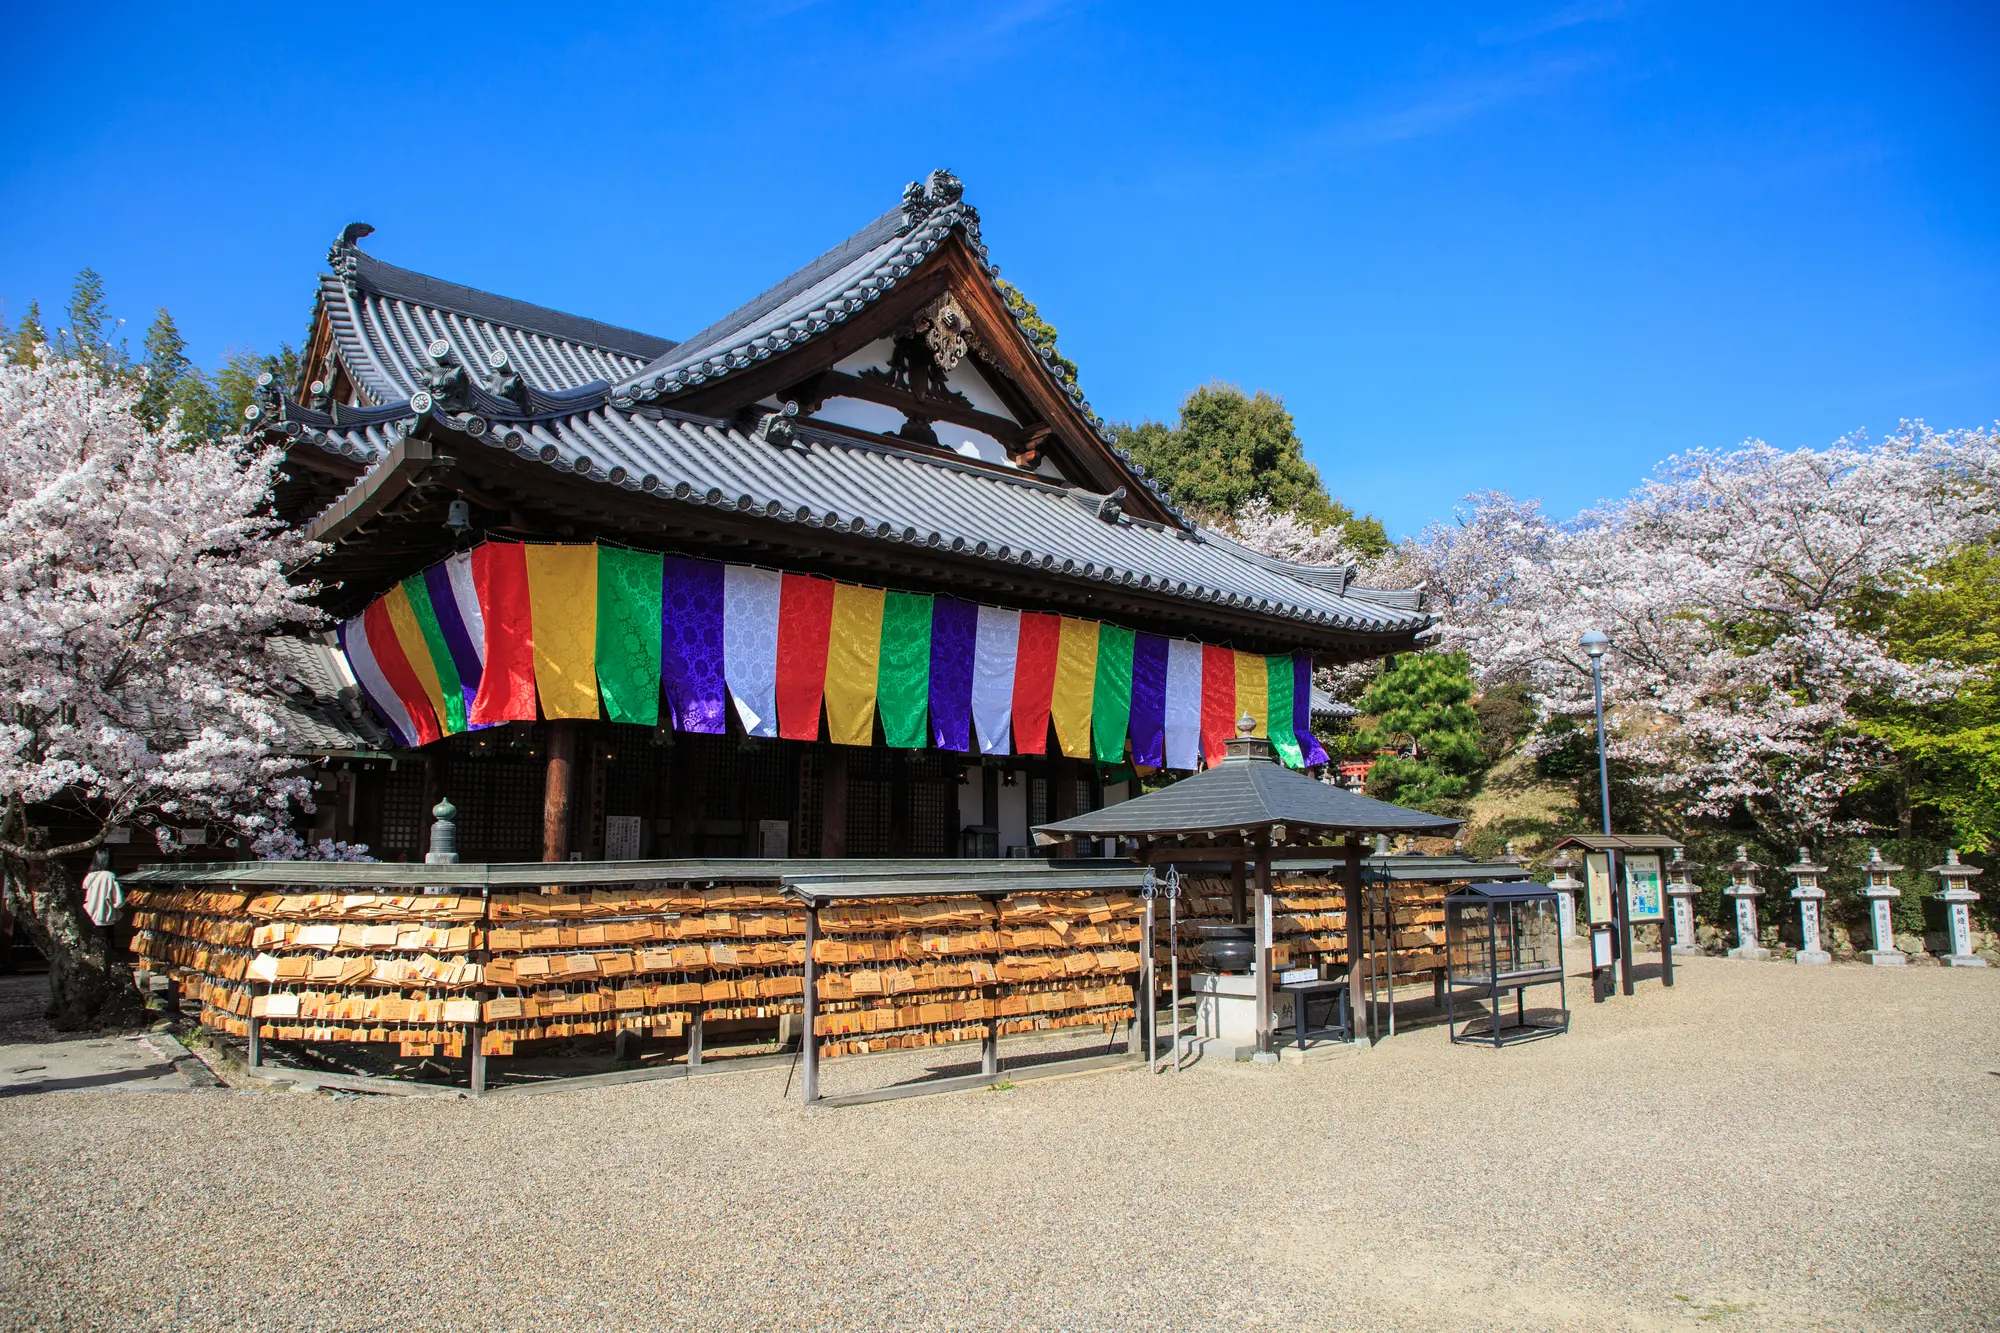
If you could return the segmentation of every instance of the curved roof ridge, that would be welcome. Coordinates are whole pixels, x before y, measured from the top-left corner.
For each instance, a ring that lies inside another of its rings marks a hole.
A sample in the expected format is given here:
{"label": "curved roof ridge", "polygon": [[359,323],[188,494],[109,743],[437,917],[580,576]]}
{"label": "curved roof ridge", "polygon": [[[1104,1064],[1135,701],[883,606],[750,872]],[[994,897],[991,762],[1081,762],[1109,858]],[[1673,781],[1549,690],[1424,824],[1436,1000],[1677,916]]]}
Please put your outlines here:
{"label": "curved roof ridge", "polygon": [[678,345],[672,340],[475,288],[390,264],[350,245],[336,262],[339,275],[379,295],[398,297],[433,307],[637,359],[655,359]]}

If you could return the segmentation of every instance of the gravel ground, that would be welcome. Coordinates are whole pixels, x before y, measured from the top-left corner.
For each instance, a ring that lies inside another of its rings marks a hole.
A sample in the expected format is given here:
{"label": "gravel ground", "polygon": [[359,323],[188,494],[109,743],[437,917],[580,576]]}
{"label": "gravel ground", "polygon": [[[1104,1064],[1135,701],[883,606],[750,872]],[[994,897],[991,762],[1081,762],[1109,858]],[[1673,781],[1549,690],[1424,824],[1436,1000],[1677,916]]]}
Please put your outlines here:
{"label": "gravel ground", "polygon": [[0,1326],[45,1329],[439,1330],[701,1328],[1582,1330],[1696,1328],[1879,1330],[1999,1328],[2000,970],[1816,968],[1694,959],[1676,989],[1579,1009],[1572,1035],[1502,1051],[1449,1047],[1436,1027],[1348,1057],[1272,1070],[1210,1061],[1177,1077],[1120,1072],[809,1114],[782,1100],[784,1069],[478,1103],[283,1093],[51,1093],[0,1100]]}

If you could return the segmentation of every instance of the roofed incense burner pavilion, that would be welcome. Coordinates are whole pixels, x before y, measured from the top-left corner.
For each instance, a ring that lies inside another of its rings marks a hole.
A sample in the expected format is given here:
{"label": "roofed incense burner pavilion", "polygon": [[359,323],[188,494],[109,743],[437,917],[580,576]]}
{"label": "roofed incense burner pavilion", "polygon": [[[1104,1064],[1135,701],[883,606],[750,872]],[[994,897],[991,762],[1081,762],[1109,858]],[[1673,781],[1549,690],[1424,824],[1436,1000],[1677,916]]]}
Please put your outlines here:
{"label": "roofed incense burner pavilion", "polygon": [[419,856],[426,810],[447,793],[461,811],[460,848],[467,861],[665,856],[990,856],[1029,846],[1029,828],[1122,799],[1135,765],[1182,770],[1217,762],[1243,714],[1292,766],[1325,760],[1309,732],[1311,666],[1406,650],[1428,623],[1413,594],[1354,587],[1352,570],[1299,566],[1258,554],[1190,521],[1122,450],[1075,383],[1012,315],[959,181],[936,171],[880,218],[740,308],[678,343],[394,268],[360,249],[367,225],[345,229],[322,276],[302,385],[265,384],[251,426],[289,450],[280,509],[328,548],[310,572],[339,626],[337,658],[369,706],[343,764],[323,771],[319,835],[359,839],[388,858]]}

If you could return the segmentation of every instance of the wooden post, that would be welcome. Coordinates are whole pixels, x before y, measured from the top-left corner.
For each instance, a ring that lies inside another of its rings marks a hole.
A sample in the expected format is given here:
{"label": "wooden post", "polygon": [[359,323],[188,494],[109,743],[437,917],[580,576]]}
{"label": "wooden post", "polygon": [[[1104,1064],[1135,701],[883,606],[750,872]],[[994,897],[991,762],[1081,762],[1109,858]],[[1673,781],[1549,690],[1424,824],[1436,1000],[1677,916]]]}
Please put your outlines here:
{"label": "wooden post", "polygon": [[543,862],[558,863],[567,861],[570,850],[570,827],[575,778],[576,721],[569,719],[557,719],[547,725],[543,850]]}
{"label": "wooden post", "polygon": [[809,903],[807,913],[806,950],[804,974],[802,1049],[803,1071],[802,1097],[805,1104],[810,1105],[818,1100],[818,1067],[819,1055],[816,1028],[817,1005],[816,986],[817,978],[816,945],[819,939],[819,907]]}
{"label": "wooden post", "polygon": [[1157,993],[1154,954],[1156,947],[1156,897],[1150,889],[1144,899],[1143,916],[1140,991],[1143,1001],[1137,1012],[1138,1039],[1145,1052],[1149,1074],[1156,1073],[1157,1047]]}
{"label": "wooden post", "polygon": [[848,753],[844,747],[833,743],[826,751],[822,777],[821,856],[831,858],[845,858],[847,853]]}
{"label": "wooden post", "polygon": [[[484,1023],[474,1023],[470,1028],[469,1069],[469,1089],[474,1098],[484,1096],[487,1082],[487,1057],[483,1049]],[[490,917],[490,890],[481,889],[482,915],[478,927],[478,947],[474,954],[474,961],[482,967],[482,975],[491,958],[489,943]],[[482,1015],[485,1000],[489,998],[489,991],[481,986],[472,992],[473,999],[481,1005]]]}
{"label": "wooden post", "polygon": [[692,1071],[701,1067],[703,1052],[703,1015],[698,1007],[691,1016],[688,1027],[688,1045],[686,1059],[688,1069]]}
{"label": "wooden post", "polygon": [[1612,869],[1616,898],[1620,947],[1619,964],[1622,976],[1622,992],[1629,997],[1635,993],[1633,970],[1633,934],[1630,912],[1629,890],[1624,873],[1623,857],[1616,853],[1608,853],[1607,865]]}
{"label": "wooden post", "polygon": [[1255,1064],[1271,1064],[1277,1061],[1271,1030],[1272,1006],[1272,976],[1275,950],[1273,938],[1270,866],[1268,832],[1257,835],[1255,843],[1256,985],[1255,1006],[1256,1040]]}
{"label": "wooden post", "polygon": [[1246,880],[1247,866],[1244,860],[1238,859],[1231,864],[1232,920],[1234,924],[1244,924],[1246,919]]}
{"label": "wooden post", "polygon": [[258,1070],[262,1062],[260,1020],[253,1015],[248,1020],[248,1028],[246,1066],[249,1070]]}
{"label": "wooden post", "polygon": [[1352,1039],[1358,1043],[1365,1041],[1360,1032],[1358,995],[1361,977],[1362,929],[1364,912],[1362,900],[1362,847],[1359,835],[1350,834],[1344,839],[1345,863],[1343,870],[1347,955],[1347,981],[1350,1014],[1356,1017],[1350,1021]]}

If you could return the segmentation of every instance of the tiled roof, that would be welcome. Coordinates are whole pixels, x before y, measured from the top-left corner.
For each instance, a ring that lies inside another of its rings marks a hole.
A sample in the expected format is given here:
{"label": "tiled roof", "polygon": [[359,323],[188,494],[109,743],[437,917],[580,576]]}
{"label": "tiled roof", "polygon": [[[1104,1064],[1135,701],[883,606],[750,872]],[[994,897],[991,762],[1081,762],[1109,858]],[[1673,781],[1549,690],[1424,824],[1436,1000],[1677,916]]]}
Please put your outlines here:
{"label": "tiled roof", "polygon": [[[1066,837],[1155,836],[1262,829],[1274,824],[1339,833],[1417,833],[1445,831],[1460,826],[1463,820],[1434,815],[1376,800],[1288,769],[1266,757],[1246,757],[1232,739],[1230,756],[1221,764],[1126,801],[1065,820],[1035,827],[1036,834]],[[1268,741],[1258,744],[1268,754]]]}
{"label": "tiled roof", "polygon": [[330,646],[317,639],[278,637],[267,641],[267,650],[281,663],[288,687],[282,709],[288,752],[298,756],[342,753],[387,751],[393,743],[373,714],[360,705],[358,692],[342,679]]}
{"label": "tiled roof", "polygon": [[[956,229],[962,233],[989,280],[997,283],[999,274],[980,235],[978,211],[963,199],[963,184],[948,172],[938,171],[906,187],[903,204],[785,280],[613,386],[614,404],[660,401],[723,378],[824,335],[887,294],[924,264]],[[1171,497],[1117,442],[1108,424],[1091,409],[1076,382],[1057,371],[1050,348],[1041,346],[1023,327],[1023,336],[1037,350],[1044,372],[1058,391],[1069,397],[1103,442],[1113,450],[1133,482],[1155,494],[1178,520],[1182,517]]]}
{"label": "tiled roof", "polygon": [[1298,577],[1329,573],[1265,558],[1245,559],[1246,549],[1208,533],[1101,515],[1103,499],[1030,476],[864,442],[803,426],[785,444],[758,438],[731,424],[657,410],[637,411],[606,407],[487,433],[486,443],[582,477],[679,502],[720,507],[811,527],[836,528],[888,542],[971,553],[989,560],[1295,620],[1366,632],[1413,632],[1429,622],[1414,608],[1383,605],[1372,590],[1328,587],[1324,580]]}
{"label": "tiled roof", "polygon": [[[380,460],[422,419],[573,475],[677,503],[720,506],[785,522],[964,553],[992,562],[1285,620],[1371,634],[1409,634],[1427,625],[1415,594],[1352,588],[1350,570],[1290,565],[1185,522],[1170,527],[1131,519],[1105,496],[1065,488],[1031,474],[856,439],[807,425],[772,433],[672,410],[673,396],[738,371],[840,325],[909,275],[957,229],[992,277],[975,213],[955,178],[940,172],[906,190],[903,206],[681,345],[397,269],[358,251],[352,226],[330,253],[336,274],[323,280],[323,296],[342,358],[377,406],[316,411],[284,398],[265,399],[263,426],[365,466]],[[448,407],[426,385],[440,371],[427,346],[440,338],[465,374]],[[524,384],[513,400],[489,393],[486,356],[501,349]],[[1041,351],[1045,370],[1107,439],[1108,430]],[[1132,478],[1171,501],[1127,459]]]}
{"label": "tiled roof", "polygon": [[344,366],[377,405],[407,401],[431,366],[424,348],[441,337],[451,343],[461,362],[482,374],[493,351],[505,350],[512,367],[538,388],[558,390],[623,379],[675,346],[671,341],[465,287],[383,263],[350,244],[336,245],[329,257],[335,272],[321,279],[321,294]]}

